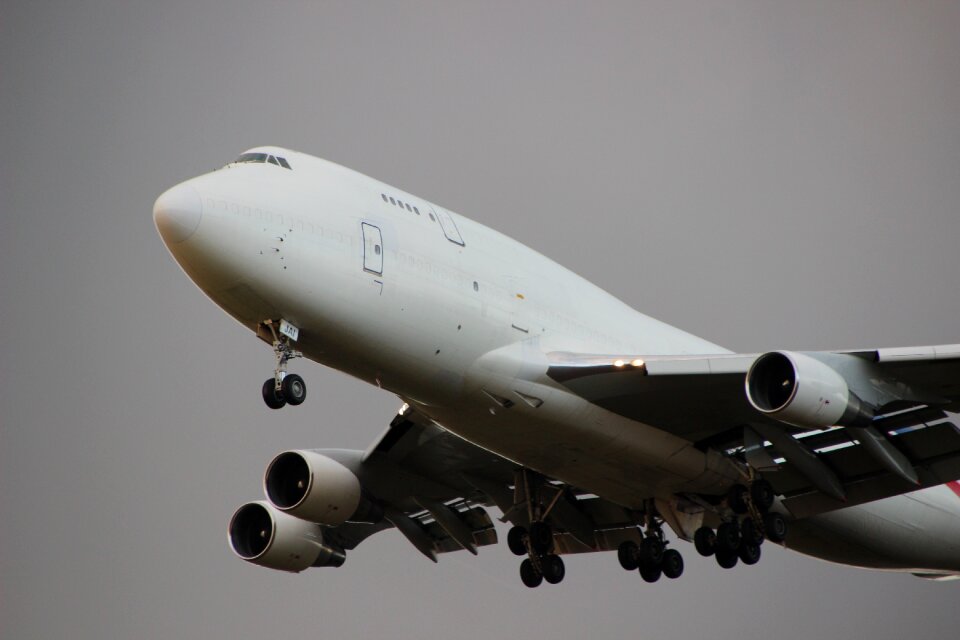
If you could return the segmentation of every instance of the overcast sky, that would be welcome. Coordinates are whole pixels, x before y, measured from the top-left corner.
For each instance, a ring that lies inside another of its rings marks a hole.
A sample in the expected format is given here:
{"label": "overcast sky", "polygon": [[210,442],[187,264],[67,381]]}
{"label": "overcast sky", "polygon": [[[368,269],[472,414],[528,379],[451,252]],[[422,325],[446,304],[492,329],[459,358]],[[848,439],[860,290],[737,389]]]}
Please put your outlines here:
{"label": "overcast sky", "polygon": [[350,554],[344,567],[287,576],[233,558],[224,538],[234,508],[261,495],[260,474],[275,452],[294,447],[367,447],[400,405],[398,399],[314,363],[296,363],[312,390],[307,405],[272,413],[260,400],[260,385],[273,369],[270,350],[206,299],[169,257],[152,224],[154,198],[179,181],[223,165],[249,146],[276,143],[334,160],[481,221],[547,254],[647,313],[735,350],[842,348],[960,342],[960,255],[960,4],[943,2],[624,3],[38,2],[7,1],[0,12],[0,440],[0,637],[11,638],[453,637],[830,638],[948,637],[957,631],[960,586],[833,565],[766,545],[760,565],[724,571],[683,544],[688,570],[680,580],[649,585],[620,569],[613,553],[570,557],[564,583],[529,591],[519,582],[517,559],[502,545],[428,562],[394,531],[376,535]]}

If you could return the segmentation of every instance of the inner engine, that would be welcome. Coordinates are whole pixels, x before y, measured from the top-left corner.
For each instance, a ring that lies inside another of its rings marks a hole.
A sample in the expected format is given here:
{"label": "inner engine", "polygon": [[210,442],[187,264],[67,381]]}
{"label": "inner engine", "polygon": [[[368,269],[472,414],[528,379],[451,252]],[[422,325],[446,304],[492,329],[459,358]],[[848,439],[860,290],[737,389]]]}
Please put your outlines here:
{"label": "inner engine", "polygon": [[802,353],[779,351],[763,354],[755,360],[746,377],[746,393],[749,401],[755,409],[785,423],[809,429],[868,424],[873,416],[873,410],[852,392],[843,376],[825,363]]}
{"label": "inner engine", "polygon": [[329,457],[313,451],[300,451],[281,452],[268,466],[264,480],[265,491],[269,500],[277,509],[301,519],[327,526],[337,526],[347,521],[375,523],[383,519],[383,510],[362,494],[360,481],[354,473],[342,464]]}

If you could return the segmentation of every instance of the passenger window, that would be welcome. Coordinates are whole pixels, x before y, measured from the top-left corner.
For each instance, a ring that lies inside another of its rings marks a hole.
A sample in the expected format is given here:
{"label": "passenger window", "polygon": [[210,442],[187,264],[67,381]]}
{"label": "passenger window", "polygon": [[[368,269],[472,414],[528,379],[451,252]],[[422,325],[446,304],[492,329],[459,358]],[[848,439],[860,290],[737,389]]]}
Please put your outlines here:
{"label": "passenger window", "polygon": [[412,209],[410,205],[409,204],[405,204],[406,209],[411,212],[412,212]]}
{"label": "passenger window", "polygon": [[417,207],[415,205],[413,208],[414,212],[418,215],[420,215],[420,213]]}
{"label": "passenger window", "polygon": [[386,195],[385,194],[381,194],[382,198],[384,202],[388,202],[388,199]]}
{"label": "passenger window", "polygon": [[429,218],[430,216],[431,221],[435,221],[436,220],[434,215],[432,214],[434,213],[429,213]]}
{"label": "passenger window", "polygon": [[390,197],[389,199],[391,204],[396,205],[396,202],[393,197]]}

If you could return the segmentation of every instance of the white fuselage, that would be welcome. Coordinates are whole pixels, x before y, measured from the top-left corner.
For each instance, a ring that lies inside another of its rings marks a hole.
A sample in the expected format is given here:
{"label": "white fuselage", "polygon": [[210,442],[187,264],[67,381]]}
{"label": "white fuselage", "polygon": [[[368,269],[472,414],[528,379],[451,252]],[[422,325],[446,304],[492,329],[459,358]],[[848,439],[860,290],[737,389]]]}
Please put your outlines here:
{"label": "white fuselage", "polygon": [[[233,317],[254,331],[262,320],[283,318],[301,328],[297,346],[307,357],[391,391],[460,436],[520,464],[631,508],[652,495],[666,497],[685,490],[720,494],[737,477],[733,467],[708,457],[684,439],[593,406],[545,377],[545,354],[554,351],[645,355],[728,353],[722,348],[642,314],[554,262],[506,236],[424,200],[327,161],[284,149],[260,149],[286,157],[293,169],[265,163],[235,164],[178,185],[160,197],[157,225],[175,259],[206,294]],[[902,569],[960,570],[960,544],[939,535],[960,532],[960,501],[949,489],[939,488],[809,519],[796,537],[802,551],[848,563]],[[822,532],[839,540],[850,536],[859,552],[832,557],[815,544]],[[916,519],[939,545],[935,554],[915,550],[918,529],[900,521],[904,515]],[[876,544],[876,526],[891,534]]]}

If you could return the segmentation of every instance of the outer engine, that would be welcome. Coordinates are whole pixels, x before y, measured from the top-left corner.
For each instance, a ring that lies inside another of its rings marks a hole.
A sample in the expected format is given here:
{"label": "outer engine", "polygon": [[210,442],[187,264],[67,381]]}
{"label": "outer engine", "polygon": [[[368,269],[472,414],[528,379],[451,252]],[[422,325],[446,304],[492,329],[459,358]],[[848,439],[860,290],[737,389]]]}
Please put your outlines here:
{"label": "outer engine", "polygon": [[347,521],[362,522],[379,522],[383,516],[382,509],[363,496],[359,479],[344,465],[322,454],[312,451],[288,451],[278,455],[268,466],[264,480],[265,492],[271,503],[280,510],[298,518],[326,526],[337,526]]}
{"label": "outer engine", "polygon": [[849,388],[843,376],[829,366],[807,355],[794,352],[781,351],[763,354],[753,363],[746,377],[746,394],[753,408],[782,422],[805,428],[825,428],[838,425],[857,425],[869,422],[873,415],[872,409],[861,401]]}
{"label": "outer engine", "polygon": [[322,528],[316,524],[308,522],[279,511],[263,500],[246,504],[236,511],[229,524],[228,537],[231,548],[241,558],[258,565],[283,571],[298,572],[313,566],[341,566],[346,558],[343,550],[324,543]]}

